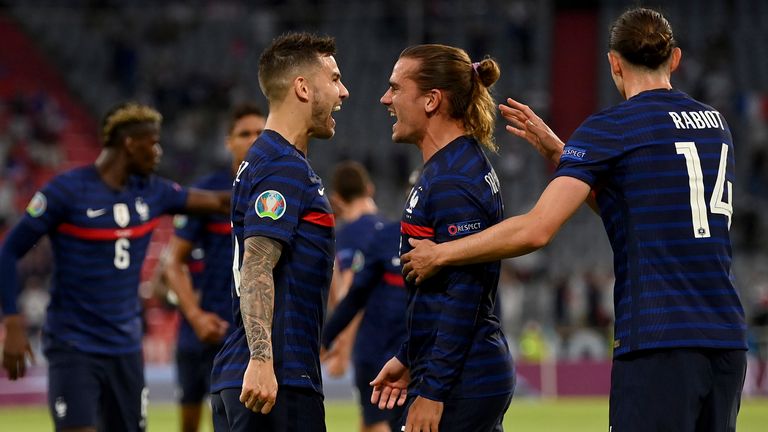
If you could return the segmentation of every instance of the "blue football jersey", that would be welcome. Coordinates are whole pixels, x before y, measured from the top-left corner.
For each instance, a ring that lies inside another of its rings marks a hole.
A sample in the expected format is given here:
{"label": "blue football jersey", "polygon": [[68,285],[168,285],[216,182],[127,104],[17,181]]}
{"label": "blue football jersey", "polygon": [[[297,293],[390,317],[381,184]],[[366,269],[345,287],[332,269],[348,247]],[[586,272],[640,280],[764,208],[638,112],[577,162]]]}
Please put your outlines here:
{"label": "blue football jersey", "polygon": [[732,215],[732,194],[735,177],[733,140],[727,124],[719,112],[679,91],[658,89],[643,92],[618,105],[591,116],[578,129],[565,146],[556,175],[574,177],[590,185],[596,193],[601,216],[614,253],[615,290],[614,299],[616,317],[614,347],[616,356],[637,350],[674,347],[692,347],[746,349],[744,313],[733,282],[729,231]]}
{"label": "blue football jersey", "polygon": [[375,214],[365,214],[355,220],[341,226],[337,229],[335,246],[336,250],[336,262],[342,272],[351,269],[355,272],[360,271],[364,265],[364,257],[362,250],[371,240],[371,234],[375,229],[379,229],[383,226],[384,220],[381,215]]}
{"label": "blue football jersey", "polygon": [[362,267],[355,275],[350,290],[334,311],[324,329],[323,342],[325,346],[329,346],[331,342],[352,320],[359,311],[364,309],[364,314],[357,332],[352,355],[355,363],[380,367],[396,354],[406,335],[406,320],[407,294],[401,270],[399,254],[400,222],[379,222],[369,227],[368,232],[362,233],[368,241],[360,252]]}
{"label": "blue football jersey", "polygon": [[142,266],[153,229],[158,225],[160,215],[183,211],[188,193],[177,184],[156,176],[143,177],[131,176],[123,190],[114,190],[102,181],[95,166],[91,165],[66,172],[56,177],[33,197],[20,224],[34,232],[37,238],[47,234],[51,240],[55,267],[44,329],[47,338],[54,338],[84,352],[103,354],[119,354],[136,352],[141,349],[142,330],[140,317],[141,307],[138,292]]}
{"label": "blue football jersey", "polygon": [[[397,357],[410,368],[411,380],[408,393],[442,401],[455,398],[478,398],[513,392],[514,372],[510,352],[498,318],[494,313],[500,269],[500,260],[488,263],[445,268],[418,286],[408,283],[409,296],[408,311],[408,337]],[[496,174],[477,141],[470,137],[459,137],[433,155],[425,164],[421,175],[408,197],[401,221],[400,254],[404,254],[411,250],[408,239],[430,239],[438,243],[450,241],[485,229],[503,220],[503,206]]]}
{"label": "blue football jersey", "polygon": [[[233,255],[230,218],[226,215],[212,214],[210,215],[177,215],[174,220],[175,234],[179,237],[188,241],[196,246],[195,254],[203,254],[199,260],[191,260],[189,266],[194,288],[198,291],[201,309],[214,313],[229,322],[231,332],[233,322],[231,305],[232,301],[230,293]],[[220,191],[231,191],[233,177],[228,168],[204,177],[195,183],[194,187],[205,190]],[[196,336],[188,322],[182,317],[179,328],[178,348],[185,351],[202,350],[206,347]]]}
{"label": "blue football jersey", "polygon": [[322,394],[319,354],[320,331],[323,323],[334,257],[334,218],[321,179],[314,172],[303,154],[276,132],[267,129],[252,146],[237,173],[233,189],[232,221],[234,248],[234,279],[232,287],[235,328],[216,357],[212,373],[212,393],[225,388],[239,388],[250,357],[248,346],[239,308],[239,279],[245,241],[248,237],[259,236],[267,237],[281,242],[283,247],[280,259],[273,273],[275,288],[274,311],[272,331],[273,360],[278,384],[311,389]]}

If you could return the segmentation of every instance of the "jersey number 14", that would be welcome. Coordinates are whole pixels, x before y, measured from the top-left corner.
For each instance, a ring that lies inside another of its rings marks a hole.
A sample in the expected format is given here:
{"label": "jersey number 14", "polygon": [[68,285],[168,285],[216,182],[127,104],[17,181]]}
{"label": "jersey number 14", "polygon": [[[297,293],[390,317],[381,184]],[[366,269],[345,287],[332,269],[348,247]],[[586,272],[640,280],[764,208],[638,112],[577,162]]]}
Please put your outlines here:
{"label": "jersey number 14", "polygon": [[[694,238],[707,238],[711,236],[704,192],[703,175],[700,158],[694,142],[675,142],[677,153],[685,156],[689,180],[691,210]],[[727,144],[722,144],[717,175],[712,194],[709,201],[709,211],[714,214],[721,214],[727,217],[729,230],[733,213],[732,200],[732,182],[726,180],[728,148]],[[723,195],[727,185],[727,200],[723,201]]]}

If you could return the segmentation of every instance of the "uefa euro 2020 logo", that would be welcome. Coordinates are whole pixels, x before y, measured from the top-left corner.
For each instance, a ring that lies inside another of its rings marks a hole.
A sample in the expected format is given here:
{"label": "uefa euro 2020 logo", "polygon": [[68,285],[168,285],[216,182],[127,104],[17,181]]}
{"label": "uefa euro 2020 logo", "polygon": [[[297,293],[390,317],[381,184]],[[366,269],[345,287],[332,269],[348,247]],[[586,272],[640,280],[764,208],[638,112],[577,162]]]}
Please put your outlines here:
{"label": "uefa euro 2020 logo", "polygon": [[277,220],[284,215],[286,208],[286,200],[280,192],[273,190],[268,190],[261,193],[256,200],[255,207],[256,212],[260,218],[270,218],[273,220]]}

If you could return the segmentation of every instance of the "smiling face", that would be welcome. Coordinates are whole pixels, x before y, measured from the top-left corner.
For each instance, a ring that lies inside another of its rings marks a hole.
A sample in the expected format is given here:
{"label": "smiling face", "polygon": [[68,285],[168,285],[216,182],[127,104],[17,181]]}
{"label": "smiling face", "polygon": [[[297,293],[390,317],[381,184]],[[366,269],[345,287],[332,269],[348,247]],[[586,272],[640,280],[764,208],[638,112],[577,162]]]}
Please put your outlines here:
{"label": "smiling face", "polygon": [[125,138],[125,145],[128,156],[128,164],[129,168],[132,173],[145,176],[153,173],[159,165],[162,155],[162,149],[160,145],[160,126],[156,123],[146,123],[136,126],[134,131]]}
{"label": "smiling face", "polygon": [[231,153],[234,165],[238,167],[244,159],[251,146],[264,130],[265,124],[265,117],[253,114],[249,114],[238,119],[234,124],[231,131],[227,137],[227,147]]}
{"label": "smiling face", "polygon": [[419,89],[415,81],[411,78],[418,70],[420,64],[419,60],[405,57],[398,60],[393,69],[389,82],[389,87],[385,94],[381,97],[380,102],[386,106],[391,116],[397,118],[392,128],[392,138],[393,142],[418,144],[424,136],[427,118],[427,113],[425,109],[426,97]]}
{"label": "smiling face", "polygon": [[340,110],[342,101],[349,96],[349,92],[341,81],[341,74],[333,56],[320,56],[320,66],[311,74],[312,103],[309,135],[321,139],[328,139],[334,135],[336,123],[332,116],[332,112]]}

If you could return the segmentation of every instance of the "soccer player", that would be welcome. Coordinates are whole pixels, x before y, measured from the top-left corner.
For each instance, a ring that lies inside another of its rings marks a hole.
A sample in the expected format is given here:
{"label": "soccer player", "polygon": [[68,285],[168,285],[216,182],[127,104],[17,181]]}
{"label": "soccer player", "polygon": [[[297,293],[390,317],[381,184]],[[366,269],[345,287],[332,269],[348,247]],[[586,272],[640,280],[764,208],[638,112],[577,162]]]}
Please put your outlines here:
{"label": "soccer player", "polygon": [[0,251],[0,292],[7,334],[2,363],[11,380],[24,377],[26,357],[31,354],[16,303],[17,285],[16,262],[44,235],[49,235],[54,253],[55,269],[43,335],[49,382],[48,397],[50,410],[56,430],[73,431],[143,431],[146,425],[147,391],[144,381],[141,347],[141,308],[138,292],[141,269],[151,235],[161,215],[189,211],[227,213],[230,195],[192,189],[186,190],[171,181],[153,175],[162,154],[159,142],[161,115],[149,106],[126,102],[107,112],[102,124],[103,150],[93,165],[77,168],[57,176],[33,197],[22,220],[13,228]]}
{"label": "soccer player", "polygon": [[362,412],[361,432],[388,432],[401,415],[400,410],[379,410],[370,403],[371,393],[370,380],[395,353],[404,339],[406,296],[403,279],[400,272],[398,248],[399,236],[399,225],[388,221],[378,213],[373,197],[373,186],[364,167],[356,162],[348,161],[338,164],[333,174],[332,202],[336,202],[337,216],[347,222],[337,230],[335,280],[340,280],[340,287],[344,294],[323,331],[322,345],[329,355],[322,359],[331,375],[343,375],[351,352],[354,362],[354,375]]}
{"label": "soccer player", "polygon": [[[373,197],[375,188],[366,170],[358,161],[343,161],[335,166],[332,176],[332,190],[329,198],[337,220],[335,262],[329,295],[328,309],[332,312],[339,302],[346,294],[351,286],[354,274],[362,268],[364,257],[360,251],[370,241],[373,230],[382,226],[384,219],[379,213]],[[348,366],[360,317],[357,317],[349,326],[336,337],[332,350],[321,352],[321,360],[331,376],[340,376],[344,374]]]}
{"label": "soccer player", "polygon": [[[484,230],[502,220],[503,208],[498,179],[482,148],[496,149],[492,134],[495,117],[495,106],[488,89],[500,76],[498,64],[489,58],[473,64],[464,50],[442,45],[419,45],[404,49],[393,69],[388,88],[381,100],[395,119],[392,141],[415,144],[421,151],[424,163],[422,174],[411,191],[402,216],[400,248],[401,255],[411,250],[408,239],[432,239],[439,243],[449,243],[463,236]],[[511,355],[498,318],[494,312],[500,268],[500,261],[485,264],[449,267],[420,286],[408,283],[408,336],[396,356],[389,360],[372,383],[374,387],[371,401],[381,408],[404,404],[407,395],[406,431],[502,431],[502,421],[514,390],[514,373]]]}
{"label": "soccer player", "polygon": [[212,405],[215,430],[220,431],[325,431],[325,425],[319,354],[320,336],[333,264],[334,218],[322,180],[311,168],[306,157],[310,138],[329,139],[335,134],[335,121],[332,116],[348,95],[335,60],[335,40],[305,33],[287,33],[276,38],[262,54],[259,63],[259,84],[269,103],[269,112],[264,131],[249,151],[237,171],[233,189],[232,219],[234,252],[232,288],[235,328],[216,357],[211,377]]}
{"label": "soccer player", "polygon": [[[229,215],[214,215],[191,217],[179,214],[174,220],[175,234],[171,239],[164,254],[164,272],[165,282],[176,294],[183,317],[179,329],[176,353],[177,376],[181,409],[181,430],[187,432],[198,431],[201,414],[201,404],[210,387],[210,377],[213,361],[232,325],[230,285],[233,254]],[[231,168],[221,170],[203,178],[195,185],[201,189],[217,191],[230,191],[235,173],[251,145],[264,129],[265,118],[261,110],[253,104],[241,104],[233,110],[226,140],[227,147],[232,156]],[[188,271],[187,265],[196,246],[204,255],[198,263],[203,268],[191,278],[193,263]]]}
{"label": "soccer player", "polygon": [[330,349],[336,344],[339,333],[347,328],[360,311],[364,311],[354,339],[353,358],[355,384],[358,391],[362,414],[361,432],[387,432],[400,430],[398,423],[402,414],[402,407],[395,407],[391,410],[380,410],[370,402],[372,394],[370,381],[397,352],[406,336],[406,317],[407,295],[399,261],[400,222],[386,222],[376,226],[370,231],[365,233],[369,240],[359,254],[362,267],[355,275],[348,293],[337,306],[324,328],[322,340],[323,347]]}
{"label": "soccer player", "polygon": [[614,299],[616,317],[609,421],[612,431],[734,431],[746,366],[744,313],[731,276],[731,247],[729,232],[733,209],[734,147],[728,124],[718,111],[671,87],[670,77],[682,58],[668,21],[655,10],[640,8],[626,11],[612,25],[609,36],[608,64],[617,88],[626,101],[589,117],[564,145],[528,107],[510,99],[502,109],[510,132],[527,139],[543,154],[560,163],[553,178],[530,213],[508,219],[486,231],[457,242],[435,245],[421,241],[413,252],[403,257],[405,275],[419,283],[441,266],[461,265],[522,255],[544,246],[585,200],[597,207],[613,249],[615,278]]}

